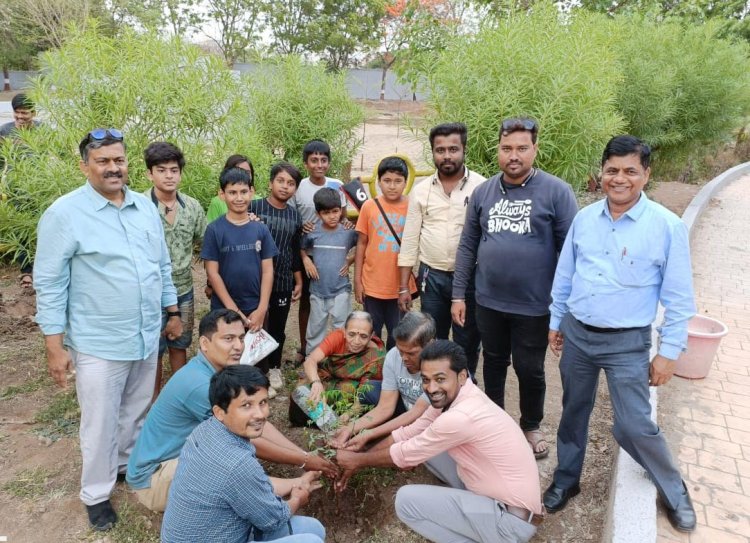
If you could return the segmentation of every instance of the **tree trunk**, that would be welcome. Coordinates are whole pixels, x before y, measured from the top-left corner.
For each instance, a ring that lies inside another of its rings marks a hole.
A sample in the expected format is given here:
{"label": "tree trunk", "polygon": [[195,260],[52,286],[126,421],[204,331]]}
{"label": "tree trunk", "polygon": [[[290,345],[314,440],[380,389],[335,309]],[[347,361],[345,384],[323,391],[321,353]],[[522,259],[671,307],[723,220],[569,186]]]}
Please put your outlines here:
{"label": "tree trunk", "polygon": [[3,91],[6,92],[11,91],[9,72],[7,65],[3,65],[3,79],[4,77]]}
{"label": "tree trunk", "polygon": [[389,63],[384,63],[382,70],[381,82],[380,95],[379,100],[385,100],[386,80],[387,72],[389,67]]}

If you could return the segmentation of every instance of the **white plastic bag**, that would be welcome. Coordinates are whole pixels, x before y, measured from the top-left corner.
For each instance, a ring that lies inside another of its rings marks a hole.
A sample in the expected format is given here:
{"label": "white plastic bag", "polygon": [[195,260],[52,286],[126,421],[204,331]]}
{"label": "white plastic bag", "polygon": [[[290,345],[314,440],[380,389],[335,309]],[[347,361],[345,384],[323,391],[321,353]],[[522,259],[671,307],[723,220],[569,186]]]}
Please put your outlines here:
{"label": "white plastic bag", "polygon": [[278,348],[278,343],[269,333],[262,329],[257,332],[248,331],[245,336],[244,340],[245,348],[240,360],[240,364],[255,365],[266,357],[271,353]]}

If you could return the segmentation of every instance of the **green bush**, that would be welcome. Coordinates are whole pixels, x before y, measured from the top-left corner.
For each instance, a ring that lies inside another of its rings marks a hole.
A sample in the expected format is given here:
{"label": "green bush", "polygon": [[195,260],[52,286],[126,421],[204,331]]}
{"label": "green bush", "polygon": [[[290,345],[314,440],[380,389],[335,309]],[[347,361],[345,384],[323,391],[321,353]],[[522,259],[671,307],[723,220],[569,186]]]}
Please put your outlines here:
{"label": "green bush", "polygon": [[504,116],[527,115],[536,118],[540,123],[538,166],[567,181],[576,188],[581,187],[596,164],[606,141],[624,128],[623,120],[616,110],[616,91],[622,77],[613,51],[596,46],[606,28],[600,15],[582,14],[563,25],[556,9],[540,9],[532,14],[518,13],[498,22],[496,28],[486,28],[473,37],[463,37],[453,41],[439,56],[427,78],[433,112],[427,116],[426,129],[439,122],[462,121],[468,125],[467,165],[487,176],[498,173],[496,153],[499,125]]}
{"label": "green bush", "polygon": [[620,16],[610,22],[611,48],[617,53],[625,78],[618,88],[617,105],[627,123],[627,130],[650,143],[655,149],[655,169],[663,172],[687,161],[690,154],[697,150],[702,157],[704,149],[710,148],[725,139],[741,124],[750,104],[750,66],[748,62],[749,46],[744,42],[721,39],[721,24],[715,21],[702,25],[688,24],[677,19],[658,22],[637,16]]}
{"label": "green bush", "polygon": [[353,157],[361,142],[356,129],[364,120],[364,109],[352,100],[345,83],[345,75],[327,73],[323,65],[304,65],[298,57],[287,56],[260,66],[256,71],[243,77],[247,90],[253,124],[275,157],[289,161],[302,167],[302,148],[310,139],[322,139],[332,147],[330,176],[340,176]]}
{"label": "green bush", "polygon": [[57,198],[82,184],[83,178],[79,168],[78,143],[89,130],[99,127],[118,127],[125,133],[131,188],[139,192],[149,187],[142,152],[151,141],[166,140],[178,145],[185,153],[187,164],[183,174],[182,190],[206,205],[218,191],[218,173],[229,154],[241,153],[250,156],[256,168],[258,193],[265,194],[270,164],[276,158],[288,157],[301,164],[301,147],[307,139],[322,137],[332,145],[335,168],[349,160],[356,149],[355,129],[363,114],[347,93],[342,77],[326,74],[322,68],[305,66],[296,59],[260,68],[261,75],[243,80],[227,69],[219,57],[205,55],[196,47],[177,39],[163,40],[152,33],[139,34],[128,30],[115,37],[102,35],[95,26],[79,31],[73,31],[63,47],[43,55],[43,76],[35,81],[31,93],[46,121],[44,126],[24,134],[20,146],[6,139],[0,147],[0,163],[8,164],[0,173],[0,256],[16,257],[22,251],[34,252],[38,217]]}

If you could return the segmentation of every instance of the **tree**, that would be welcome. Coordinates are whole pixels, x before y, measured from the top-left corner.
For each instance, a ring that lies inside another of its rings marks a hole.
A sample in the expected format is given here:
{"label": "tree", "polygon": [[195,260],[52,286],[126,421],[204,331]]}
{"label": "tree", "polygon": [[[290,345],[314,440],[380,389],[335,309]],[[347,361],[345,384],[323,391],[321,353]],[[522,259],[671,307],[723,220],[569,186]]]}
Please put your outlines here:
{"label": "tree", "polygon": [[378,24],[384,12],[384,6],[381,0],[289,0],[271,1],[266,4],[267,21],[274,38],[272,48],[277,52],[283,54],[311,53],[320,57],[326,64],[329,71],[338,71],[351,64],[357,54],[375,47],[378,43]]}
{"label": "tree", "polygon": [[248,47],[253,41],[259,30],[257,26],[262,9],[262,0],[204,0],[208,10],[206,21],[211,22],[218,27],[218,37],[208,34],[209,38],[217,44],[228,66],[232,66],[245,52]]}

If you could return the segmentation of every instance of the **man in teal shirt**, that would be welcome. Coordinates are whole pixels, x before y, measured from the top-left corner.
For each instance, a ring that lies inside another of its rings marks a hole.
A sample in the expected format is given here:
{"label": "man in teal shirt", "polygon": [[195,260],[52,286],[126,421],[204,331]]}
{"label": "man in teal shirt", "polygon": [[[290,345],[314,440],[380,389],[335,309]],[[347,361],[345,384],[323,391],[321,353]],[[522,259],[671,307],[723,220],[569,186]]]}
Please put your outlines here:
{"label": "man in teal shirt", "polygon": [[[238,364],[244,348],[243,340],[245,331],[240,315],[232,310],[219,309],[211,312],[202,319],[199,326],[200,352],[169,380],[149,412],[128,463],[127,482],[135,490],[140,502],[152,511],[165,511],[170,486],[177,466],[179,455],[189,435],[202,422],[211,416],[211,405],[209,401],[209,383],[214,374],[228,366]],[[337,472],[333,463],[321,457],[307,453],[286,438],[267,421],[262,437],[253,440],[258,456],[265,460],[294,465],[309,471],[321,471],[333,477]]]}
{"label": "man in teal shirt", "polygon": [[67,387],[67,370],[74,366],[77,396],[81,409],[80,435],[82,456],[81,499],[85,503],[92,528],[102,531],[110,529],[118,519],[109,501],[118,473],[124,470],[152,397],[163,306],[170,317],[164,333],[169,340],[182,334],[175,288],[171,276],[171,265],[158,212],[151,202],[127,188],[128,166],[122,132],[115,129],[94,129],[80,142],[81,168],[88,183],[55,201],[45,212],[39,222],[34,282],[37,293],[37,321],[44,335],[50,374],[59,386]]}

